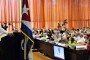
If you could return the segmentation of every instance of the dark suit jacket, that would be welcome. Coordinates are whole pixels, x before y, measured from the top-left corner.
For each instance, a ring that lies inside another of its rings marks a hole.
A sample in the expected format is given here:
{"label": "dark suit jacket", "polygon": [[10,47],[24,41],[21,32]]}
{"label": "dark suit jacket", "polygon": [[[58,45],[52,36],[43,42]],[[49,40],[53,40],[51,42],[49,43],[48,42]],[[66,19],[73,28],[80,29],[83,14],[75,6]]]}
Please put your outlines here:
{"label": "dark suit jacket", "polygon": [[20,60],[20,47],[22,46],[20,46],[22,38],[22,37],[21,33],[13,33],[13,36],[7,36],[1,39],[0,46],[0,60]]}

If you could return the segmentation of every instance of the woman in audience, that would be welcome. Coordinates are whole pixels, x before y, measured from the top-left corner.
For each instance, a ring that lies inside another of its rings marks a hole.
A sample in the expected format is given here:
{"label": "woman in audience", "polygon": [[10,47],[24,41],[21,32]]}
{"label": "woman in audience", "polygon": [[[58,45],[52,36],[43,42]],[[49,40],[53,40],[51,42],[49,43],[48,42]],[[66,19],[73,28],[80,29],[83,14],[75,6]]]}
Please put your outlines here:
{"label": "woman in audience", "polygon": [[68,42],[69,46],[73,46],[77,43],[75,39],[74,38],[75,35],[73,34],[72,33],[71,37],[70,37]]}

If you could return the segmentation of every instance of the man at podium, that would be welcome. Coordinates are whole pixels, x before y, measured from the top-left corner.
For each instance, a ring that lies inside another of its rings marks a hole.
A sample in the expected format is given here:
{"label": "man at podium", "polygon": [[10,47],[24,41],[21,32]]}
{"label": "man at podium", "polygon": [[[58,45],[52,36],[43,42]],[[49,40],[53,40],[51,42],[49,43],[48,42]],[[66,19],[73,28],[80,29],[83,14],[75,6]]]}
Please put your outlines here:
{"label": "man at podium", "polygon": [[8,32],[0,26],[0,40],[1,42],[1,38],[7,36]]}
{"label": "man at podium", "polygon": [[9,33],[0,26],[0,34],[7,34]]}

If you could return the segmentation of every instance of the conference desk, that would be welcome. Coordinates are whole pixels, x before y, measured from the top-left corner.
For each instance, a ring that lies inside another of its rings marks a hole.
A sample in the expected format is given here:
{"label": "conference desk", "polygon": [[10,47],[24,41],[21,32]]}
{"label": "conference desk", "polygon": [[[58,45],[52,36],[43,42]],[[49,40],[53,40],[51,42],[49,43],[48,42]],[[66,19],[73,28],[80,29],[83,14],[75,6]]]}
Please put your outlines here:
{"label": "conference desk", "polygon": [[[65,60],[89,60],[88,51],[89,50],[77,50],[64,47],[63,46],[65,53]],[[54,56],[54,51],[53,46],[56,44],[52,44],[48,42],[43,41],[36,39],[34,39],[34,44],[35,42],[34,47],[36,48],[42,53],[47,56],[51,57],[52,59],[56,59]]]}

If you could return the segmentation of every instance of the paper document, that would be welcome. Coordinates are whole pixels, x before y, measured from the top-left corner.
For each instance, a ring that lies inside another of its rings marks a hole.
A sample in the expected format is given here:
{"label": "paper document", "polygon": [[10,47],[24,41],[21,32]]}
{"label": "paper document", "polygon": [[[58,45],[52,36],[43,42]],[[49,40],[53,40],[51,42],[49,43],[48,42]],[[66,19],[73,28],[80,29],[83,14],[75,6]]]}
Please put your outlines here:
{"label": "paper document", "polygon": [[87,45],[81,45],[79,46],[80,45],[76,46],[76,50],[80,50],[87,49]]}

